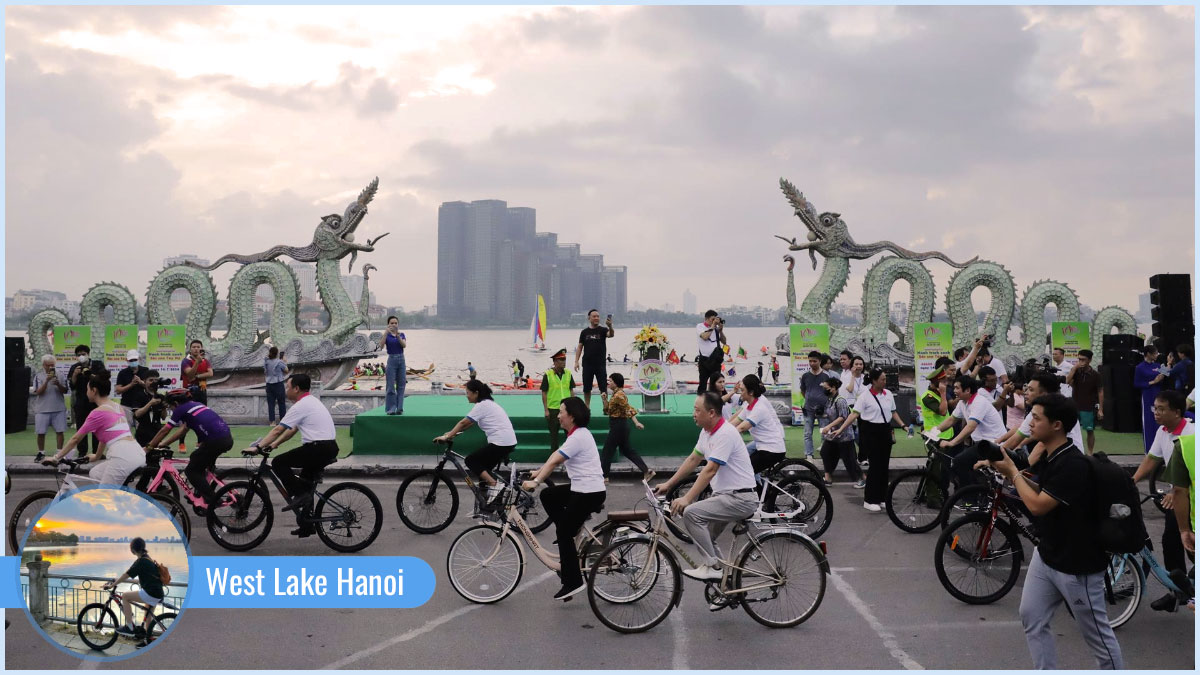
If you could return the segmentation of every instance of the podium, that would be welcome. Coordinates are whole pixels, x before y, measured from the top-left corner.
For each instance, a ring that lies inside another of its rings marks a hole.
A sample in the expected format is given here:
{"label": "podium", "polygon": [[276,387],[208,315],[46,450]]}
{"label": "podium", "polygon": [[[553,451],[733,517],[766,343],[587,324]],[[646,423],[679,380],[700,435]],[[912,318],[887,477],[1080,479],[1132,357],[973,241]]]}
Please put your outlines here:
{"label": "podium", "polygon": [[661,361],[661,352],[658,347],[650,346],[642,352],[634,373],[634,386],[643,396],[642,412],[652,414],[664,414],[668,412],[664,407],[663,395],[669,390],[671,382],[669,367]]}

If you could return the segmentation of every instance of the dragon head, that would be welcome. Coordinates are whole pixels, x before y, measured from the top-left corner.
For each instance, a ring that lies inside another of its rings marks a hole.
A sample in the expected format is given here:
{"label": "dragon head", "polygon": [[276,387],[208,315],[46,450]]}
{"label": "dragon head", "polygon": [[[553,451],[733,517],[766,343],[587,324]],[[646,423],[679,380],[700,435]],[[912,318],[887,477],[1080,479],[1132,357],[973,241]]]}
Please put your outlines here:
{"label": "dragon head", "polygon": [[340,259],[350,252],[351,256],[350,266],[351,270],[358,252],[370,252],[374,250],[374,244],[386,234],[367,241],[366,245],[354,242],[354,231],[368,212],[367,206],[373,198],[378,188],[377,176],[346,208],[343,214],[333,214],[323,217],[314,235],[314,242],[320,251],[320,257],[327,259]]}
{"label": "dragon head", "polygon": [[847,238],[848,228],[838,213],[826,212],[818,214],[814,206],[786,179],[780,179],[780,186],[785,196],[794,208],[794,213],[805,225],[808,230],[807,243],[799,243],[795,238],[777,237],[789,243],[789,249],[795,251],[807,249],[814,268],[816,268],[816,253],[820,253],[825,257],[835,256]]}

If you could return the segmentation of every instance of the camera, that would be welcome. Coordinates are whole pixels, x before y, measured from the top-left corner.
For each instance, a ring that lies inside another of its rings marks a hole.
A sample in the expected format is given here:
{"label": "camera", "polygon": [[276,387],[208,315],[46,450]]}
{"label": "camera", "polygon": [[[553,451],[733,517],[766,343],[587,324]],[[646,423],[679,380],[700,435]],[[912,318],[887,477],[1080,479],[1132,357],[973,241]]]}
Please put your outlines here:
{"label": "camera", "polygon": [[978,450],[981,457],[991,462],[1000,461],[1004,458],[1004,450],[994,443],[985,440],[978,443]]}

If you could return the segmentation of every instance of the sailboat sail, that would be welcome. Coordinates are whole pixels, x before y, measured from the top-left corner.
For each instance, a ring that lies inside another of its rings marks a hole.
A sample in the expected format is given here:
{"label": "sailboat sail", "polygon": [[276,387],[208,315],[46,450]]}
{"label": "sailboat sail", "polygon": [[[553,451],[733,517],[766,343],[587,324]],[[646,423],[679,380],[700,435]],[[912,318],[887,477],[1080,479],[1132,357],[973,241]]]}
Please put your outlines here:
{"label": "sailboat sail", "polygon": [[541,294],[538,294],[535,311],[531,323],[531,347],[534,349],[545,349],[546,312],[544,300]]}

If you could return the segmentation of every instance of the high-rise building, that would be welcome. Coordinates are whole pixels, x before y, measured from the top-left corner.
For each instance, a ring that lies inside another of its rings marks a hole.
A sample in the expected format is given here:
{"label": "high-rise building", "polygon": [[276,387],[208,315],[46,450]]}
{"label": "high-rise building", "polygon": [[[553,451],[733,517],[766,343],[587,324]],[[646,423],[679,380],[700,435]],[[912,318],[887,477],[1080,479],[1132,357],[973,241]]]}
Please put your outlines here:
{"label": "high-rise building", "polygon": [[683,312],[689,314],[697,314],[697,298],[688,288],[683,293],[683,299],[682,303],[683,307]]}

